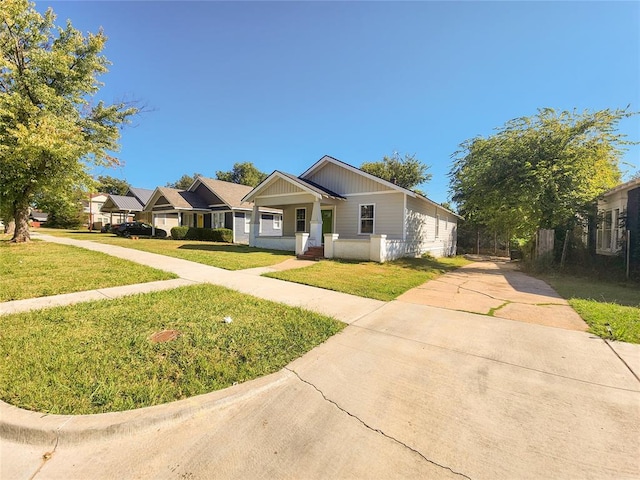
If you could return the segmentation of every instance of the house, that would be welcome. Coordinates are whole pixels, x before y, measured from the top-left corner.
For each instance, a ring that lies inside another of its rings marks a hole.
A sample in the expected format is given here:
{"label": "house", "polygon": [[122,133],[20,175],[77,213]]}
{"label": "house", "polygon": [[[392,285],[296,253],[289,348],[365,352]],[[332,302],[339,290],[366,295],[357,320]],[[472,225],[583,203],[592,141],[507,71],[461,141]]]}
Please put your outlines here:
{"label": "house", "polygon": [[[598,225],[596,237],[596,253],[602,255],[616,255],[627,248],[627,242],[629,242],[630,252],[636,252],[640,247],[640,177],[615,187],[604,193],[597,202],[598,218]],[[640,261],[636,257],[636,262]]]}
{"label": "house", "polygon": [[120,223],[131,221],[141,221],[147,223],[151,223],[151,217],[150,213],[144,211],[144,207],[151,197],[153,190],[147,189],[130,187],[125,195],[109,195],[100,210],[102,213],[109,214],[109,224]]}
{"label": "house", "polygon": [[[199,176],[187,190],[180,190],[167,187],[156,187],[144,209],[151,215],[151,225],[169,232],[174,226],[186,226],[204,228],[225,228],[233,230],[233,243],[248,243],[254,205],[241,199],[252,190],[252,187]],[[280,236],[282,231],[282,211],[271,208],[260,208],[256,213],[258,229],[264,237]]]}
{"label": "house", "polygon": [[83,211],[88,217],[88,225],[90,229],[99,229],[104,225],[109,222],[109,217],[105,214],[101,212],[101,209],[108,197],[108,195],[103,193],[97,193],[95,194],[90,194],[88,199],[82,201],[83,207]]}
{"label": "house", "polygon": [[329,156],[324,156],[298,177],[276,170],[242,200],[254,203],[254,212],[266,207],[283,210],[282,236],[276,238],[263,236],[257,223],[251,225],[249,244],[258,247],[295,251],[299,256],[313,248],[326,258],[360,259],[382,262],[405,256],[419,256],[427,252],[436,257],[455,254],[457,221],[459,216],[422,195],[377,177]]}

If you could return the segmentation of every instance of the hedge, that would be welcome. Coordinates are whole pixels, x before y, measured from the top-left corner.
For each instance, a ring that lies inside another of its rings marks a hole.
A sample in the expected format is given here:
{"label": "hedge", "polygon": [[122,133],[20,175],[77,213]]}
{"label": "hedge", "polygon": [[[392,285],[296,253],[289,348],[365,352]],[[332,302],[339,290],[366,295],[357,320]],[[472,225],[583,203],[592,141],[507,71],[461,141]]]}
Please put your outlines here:
{"label": "hedge", "polygon": [[231,243],[233,242],[233,234],[232,230],[224,228],[213,229],[182,226],[171,228],[171,237],[175,240],[181,240],[185,239],[188,240],[211,241]]}

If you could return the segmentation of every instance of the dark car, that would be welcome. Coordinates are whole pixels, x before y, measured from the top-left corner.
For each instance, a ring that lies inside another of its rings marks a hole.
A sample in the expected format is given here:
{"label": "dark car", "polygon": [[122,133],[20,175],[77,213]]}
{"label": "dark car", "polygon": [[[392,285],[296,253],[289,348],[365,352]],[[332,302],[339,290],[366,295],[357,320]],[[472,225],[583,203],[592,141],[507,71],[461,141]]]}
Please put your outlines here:
{"label": "dark car", "polygon": [[[153,232],[153,228],[151,225],[141,222],[128,222],[120,224],[117,228],[112,228],[112,232],[118,236],[128,237],[135,236],[152,236]],[[155,228],[155,236],[160,237],[166,236],[166,232],[163,230]]]}

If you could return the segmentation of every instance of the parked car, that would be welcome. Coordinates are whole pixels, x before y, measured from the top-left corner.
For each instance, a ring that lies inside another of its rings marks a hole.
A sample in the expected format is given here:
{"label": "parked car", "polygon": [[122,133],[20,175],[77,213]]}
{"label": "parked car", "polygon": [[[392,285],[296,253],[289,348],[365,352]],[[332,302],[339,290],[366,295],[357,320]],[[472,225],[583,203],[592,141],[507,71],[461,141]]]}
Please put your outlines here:
{"label": "parked car", "polygon": [[[128,237],[135,236],[152,236],[153,232],[153,228],[151,225],[141,222],[125,222],[116,227],[112,227],[112,232],[118,236]],[[155,236],[160,237],[166,237],[167,233],[163,230],[155,228]]]}

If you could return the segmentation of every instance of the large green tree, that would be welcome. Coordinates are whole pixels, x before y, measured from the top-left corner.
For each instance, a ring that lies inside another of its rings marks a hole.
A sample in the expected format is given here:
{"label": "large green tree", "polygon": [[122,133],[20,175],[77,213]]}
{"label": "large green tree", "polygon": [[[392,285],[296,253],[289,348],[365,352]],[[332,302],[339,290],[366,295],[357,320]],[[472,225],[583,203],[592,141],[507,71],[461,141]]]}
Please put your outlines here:
{"label": "large green tree", "polygon": [[166,184],[166,187],[182,190],[187,190],[195,181],[197,177],[202,175],[199,173],[194,173],[192,176],[185,174],[181,176],[178,180],[174,182],[170,182]]}
{"label": "large green tree", "polygon": [[130,188],[130,184],[125,180],[119,179],[111,176],[105,175],[101,175],[96,178],[96,182],[95,191],[102,193],[113,195],[125,195]]}
{"label": "large green tree", "polygon": [[235,163],[231,171],[217,171],[216,174],[217,179],[220,180],[254,187],[261,183],[269,175],[257,169],[252,162],[242,162],[240,163]]}
{"label": "large green tree", "polygon": [[535,116],[518,118],[508,122],[489,138],[478,137],[464,141],[453,155],[454,162],[450,172],[450,184],[453,198],[465,218],[477,225],[488,227],[493,231],[531,238],[539,228],[572,228],[578,220],[587,218],[598,195],[620,182],[619,162],[625,144],[630,143],[616,130],[621,119],[634,115],[624,110],[611,110],[558,113],[549,108],[539,110]]}
{"label": "large green tree", "polygon": [[361,165],[360,169],[370,174],[381,178],[401,187],[408,189],[412,189],[421,184],[431,180],[432,175],[426,172],[430,167],[423,163],[414,155],[405,154],[403,159],[398,152],[394,152],[390,157],[384,156],[381,161],[373,162],[366,162]]}
{"label": "large green tree", "polygon": [[29,241],[28,218],[30,206],[36,197],[53,198],[92,184],[89,169],[94,165],[113,166],[119,161],[112,155],[119,147],[120,128],[137,110],[126,103],[107,104],[92,101],[102,84],[98,80],[98,76],[107,72],[108,60],[101,54],[107,38],[102,31],[85,36],[73,27],[69,20],[63,28],[54,24],[56,17],[50,8],[43,16],[26,0],[1,0],[0,5],[0,200],[3,209],[15,218],[14,242]]}

